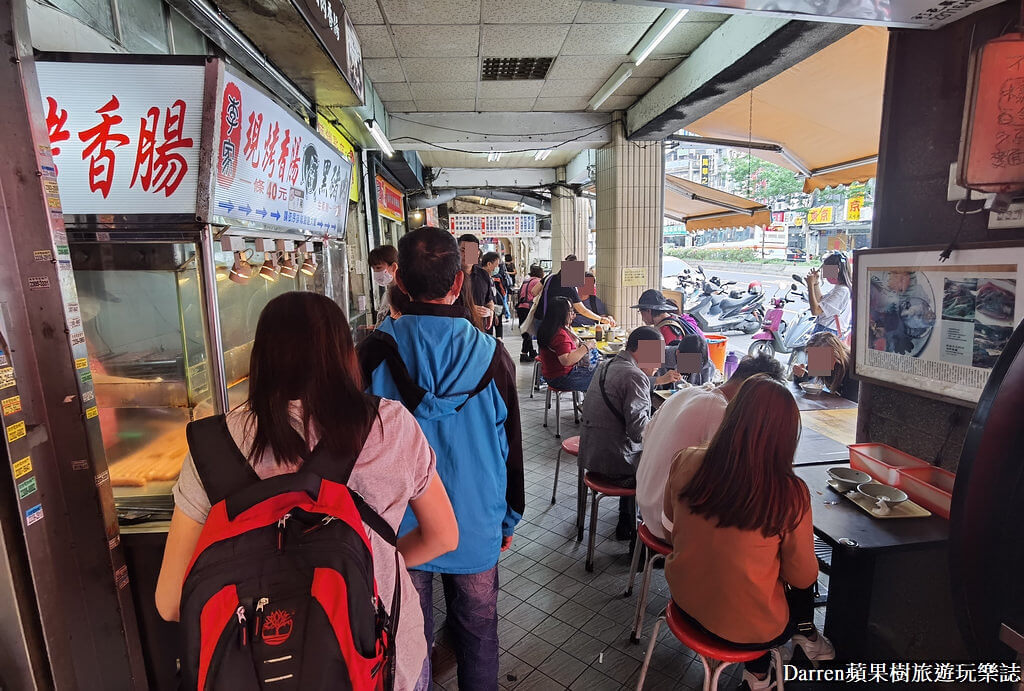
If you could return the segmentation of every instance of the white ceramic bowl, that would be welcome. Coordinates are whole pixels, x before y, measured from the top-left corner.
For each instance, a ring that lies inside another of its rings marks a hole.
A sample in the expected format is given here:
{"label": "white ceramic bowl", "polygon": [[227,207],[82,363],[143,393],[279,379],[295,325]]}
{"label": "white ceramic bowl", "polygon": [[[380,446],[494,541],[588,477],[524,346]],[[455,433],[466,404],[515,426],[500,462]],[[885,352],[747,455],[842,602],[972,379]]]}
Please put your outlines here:
{"label": "white ceramic bowl", "polygon": [[861,471],[846,467],[834,467],[827,470],[828,475],[839,487],[844,492],[854,489],[859,485],[872,482],[872,478],[868,474]]}
{"label": "white ceramic bowl", "polygon": [[857,486],[857,489],[860,494],[869,498],[874,502],[882,501],[891,506],[896,505],[908,500],[908,495],[901,490],[890,486],[875,482],[867,482]]}
{"label": "white ceramic bowl", "polygon": [[817,381],[807,381],[799,384],[800,388],[804,391],[805,394],[812,395],[817,395],[821,393],[824,387],[822,383]]}

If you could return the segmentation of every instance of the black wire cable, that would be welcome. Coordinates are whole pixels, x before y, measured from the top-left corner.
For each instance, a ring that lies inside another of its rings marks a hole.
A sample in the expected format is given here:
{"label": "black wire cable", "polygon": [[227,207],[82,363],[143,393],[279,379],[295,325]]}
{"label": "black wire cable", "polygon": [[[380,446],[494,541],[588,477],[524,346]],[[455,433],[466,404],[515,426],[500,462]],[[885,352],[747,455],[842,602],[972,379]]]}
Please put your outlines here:
{"label": "black wire cable", "polygon": [[[411,141],[423,144],[436,149],[458,153],[470,154],[487,153],[487,152],[472,151],[453,147],[449,147],[430,142],[416,137],[404,136],[391,139],[393,143],[399,141]],[[556,149],[585,137],[609,126],[610,123],[606,123],[584,132],[578,136],[574,137],[552,146],[545,147],[545,148]],[[531,153],[539,150],[535,147],[527,149],[508,150],[497,152],[503,154],[526,153]]]}
{"label": "black wire cable", "polygon": [[[465,134],[481,136],[506,137],[519,136],[523,137],[553,135],[554,134],[569,134],[579,132],[586,130],[592,130],[593,126],[573,128],[574,129],[529,133],[519,133],[515,132],[505,133],[501,133],[481,132],[425,123],[409,118],[404,117],[397,115],[389,115],[393,119],[398,120],[426,127]],[[607,123],[598,127],[603,127],[611,123]]]}

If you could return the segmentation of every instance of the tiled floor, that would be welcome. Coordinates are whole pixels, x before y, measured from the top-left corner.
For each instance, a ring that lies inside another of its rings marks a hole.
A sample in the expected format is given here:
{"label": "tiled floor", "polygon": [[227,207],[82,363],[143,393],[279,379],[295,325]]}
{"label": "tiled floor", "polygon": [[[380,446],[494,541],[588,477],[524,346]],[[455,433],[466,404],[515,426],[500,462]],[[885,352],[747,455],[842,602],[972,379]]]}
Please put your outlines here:
{"label": "tiled floor", "polygon": [[[510,548],[499,561],[499,640],[501,649],[499,683],[503,689],[585,689],[589,691],[634,688],[654,621],[668,603],[668,590],[661,571],[655,570],[641,644],[633,645],[629,639],[640,579],[631,597],[624,597],[629,568],[628,543],[613,538],[617,512],[617,500],[610,498],[601,502],[594,572],[588,573],[584,567],[586,543],[575,542],[575,457],[564,455],[555,505],[551,503],[555,461],[561,442],[554,437],[554,409],[550,414],[550,428],[543,427],[544,392],[529,398],[532,365],[518,365],[524,449],[526,511]],[[644,689],[701,689],[703,674],[701,663],[662,626]],[[442,589],[435,586],[435,612],[434,689],[457,689],[455,660],[446,631]],[[562,408],[562,438],[579,433],[566,396]],[[514,331],[505,341],[517,361],[521,341]],[[722,689],[738,685],[738,667],[732,680],[723,680]]]}

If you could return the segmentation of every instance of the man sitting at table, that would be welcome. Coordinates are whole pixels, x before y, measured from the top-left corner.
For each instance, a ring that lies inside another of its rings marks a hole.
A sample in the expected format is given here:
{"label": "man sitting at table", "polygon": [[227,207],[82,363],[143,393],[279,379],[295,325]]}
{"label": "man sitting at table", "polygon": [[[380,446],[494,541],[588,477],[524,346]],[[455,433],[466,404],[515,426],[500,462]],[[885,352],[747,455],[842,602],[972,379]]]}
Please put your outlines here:
{"label": "man sitting at table", "polygon": [[[693,373],[696,384],[711,381],[715,373],[715,367],[708,356],[706,338],[690,315],[678,315],[678,306],[655,289],[648,289],[641,295],[637,305],[631,308],[639,310],[643,323],[659,329],[666,343],[666,368],[674,368],[676,364],[675,352],[683,339],[687,336],[698,336],[704,344],[704,351],[701,355],[703,364],[700,370]],[[661,369],[657,374],[663,374],[668,369]]]}
{"label": "man sitting at table", "polygon": [[673,459],[680,450],[699,446],[708,442],[718,430],[727,406],[746,379],[756,374],[765,374],[780,382],[785,382],[784,368],[774,357],[762,354],[755,357],[745,357],[727,382],[716,388],[690,386],[675,393],[663,403],[650,421],[643,435],[642,455],[636,473],[636,499],[642,519],[650,531],[661,540],[670,541],[670,534],[662,522],[664,495]]}
{"label": "man sitting at table", "polygon": [[[651,416],[651,378],[661,365],[664,357],[664,341],[659,330],[645,325],[631,332],[623,351],[600,364],[592,379],[582,406],[582,426],[578,459],[581,466],[601,481],[625,487],[635,487],[635,474],[642,448],[642,433]],[[630,540],[635,536],[636,513],[634,497],[621,497],[615,539]],[[659,379],[658,384],[680,380],[680,375],[673,370]]]}
{"label": "man sitting at table", "polygon": [[[578,289],[579,296],[584,306],[596,315],[607,316],[609,311],[605,303],[597,296],[596,289],[596,278],[594,274],[588,271],[585,275],[584,285]],[[596,325],[598,322],[584,315],[577,314],[572,323],[573,327],[584,327]]]}

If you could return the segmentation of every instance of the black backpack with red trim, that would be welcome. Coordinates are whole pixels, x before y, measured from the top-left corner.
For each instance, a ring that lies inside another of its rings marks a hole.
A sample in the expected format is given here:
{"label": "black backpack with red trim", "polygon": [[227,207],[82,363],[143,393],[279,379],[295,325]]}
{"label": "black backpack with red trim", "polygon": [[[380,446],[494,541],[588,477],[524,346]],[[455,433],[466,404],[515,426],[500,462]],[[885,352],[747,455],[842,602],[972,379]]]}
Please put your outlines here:
{"label": "black backpack with red trim", "polygon": [[400,605],[399,560],[395,551],[395,587],[389,617],[378,594],[373,569],[373,555],[364,523],[392,545],[398,544],[392,528],[347,485],[356,458],[338,460],[318,444],[296,472],[261,480],[232,440],[223,415],[192,422],[186,429],[190,451],[212,506],[184,581],[180,618],[186,643],[182,669],[185,688],[283,691],[328,689],[366,691],[393,688],[395,665],[394,644]]}

